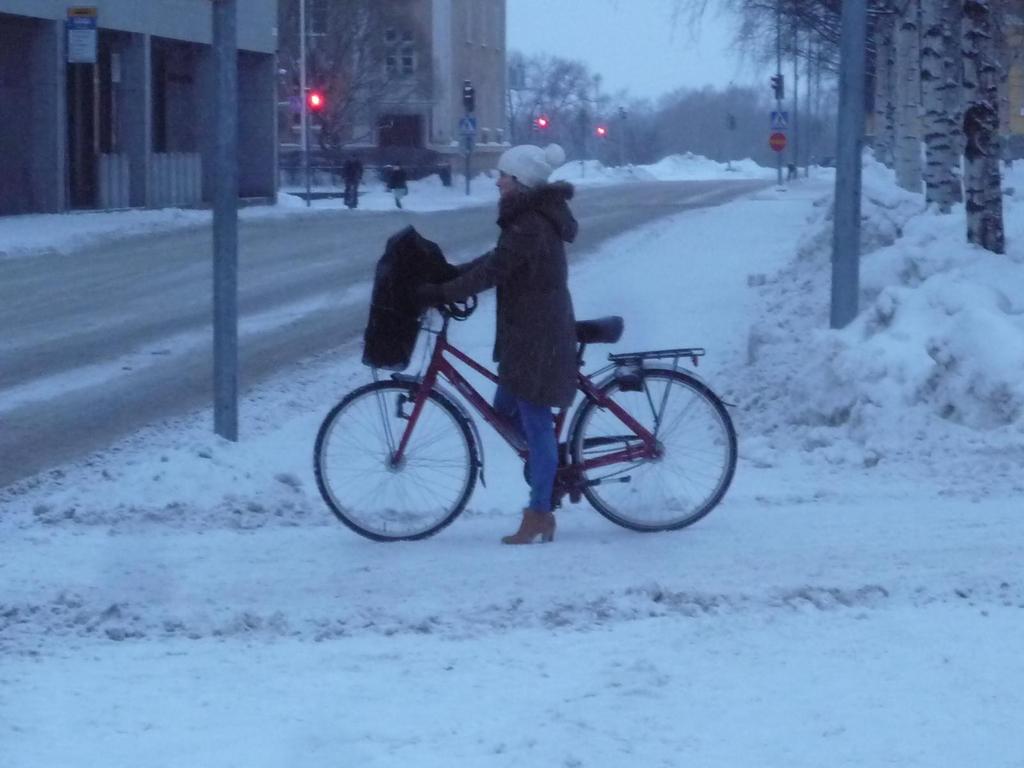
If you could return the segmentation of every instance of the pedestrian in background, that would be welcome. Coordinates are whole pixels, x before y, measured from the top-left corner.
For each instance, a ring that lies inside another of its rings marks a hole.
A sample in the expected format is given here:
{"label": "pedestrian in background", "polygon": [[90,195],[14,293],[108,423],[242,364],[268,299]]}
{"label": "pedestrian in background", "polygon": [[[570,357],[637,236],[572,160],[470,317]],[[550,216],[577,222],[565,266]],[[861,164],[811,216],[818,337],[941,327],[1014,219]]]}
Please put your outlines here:
{"label": "pedestrian in background", "polygon": [[393,193],[395,201],[396,207],[402,208],[402,199],[408,194],[407,179],[407,174],[400,164],[396,164],[390,167],[390,172],[388,176],[388,189]]}
{"label": "pedestrian in background", "polygon": [[356,156],[350,156],[345,162],[342,169],[342,173],[345,184],[344,200],[347,207],[354,210],[358,205],[359,185],[360,185],[364,170],[362,162]]}

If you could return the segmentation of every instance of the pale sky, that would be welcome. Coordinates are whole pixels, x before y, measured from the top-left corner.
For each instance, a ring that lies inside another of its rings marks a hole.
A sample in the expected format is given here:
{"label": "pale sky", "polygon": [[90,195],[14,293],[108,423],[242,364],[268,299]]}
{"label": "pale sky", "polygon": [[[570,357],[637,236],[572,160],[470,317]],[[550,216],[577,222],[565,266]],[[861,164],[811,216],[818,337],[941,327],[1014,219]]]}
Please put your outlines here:
{"label": "pale sky", "polygon": [[749,84],[763,78],[767,90],[767,74],[760,73],[750,62],[742,62],[732,47],[734,20],[719,13],[712,7],[706,14],[699,28],[691,31],[687,19],[681,16],[673,26],[672,12],[677,0],[507,0],[507,47],[528,54],[546,53],[583,61],[604,78],[605,90],[610,93],[625,87],[635,96],[655,98],[678,88],[711,85],[724,89],[732,80],[737,84]]}

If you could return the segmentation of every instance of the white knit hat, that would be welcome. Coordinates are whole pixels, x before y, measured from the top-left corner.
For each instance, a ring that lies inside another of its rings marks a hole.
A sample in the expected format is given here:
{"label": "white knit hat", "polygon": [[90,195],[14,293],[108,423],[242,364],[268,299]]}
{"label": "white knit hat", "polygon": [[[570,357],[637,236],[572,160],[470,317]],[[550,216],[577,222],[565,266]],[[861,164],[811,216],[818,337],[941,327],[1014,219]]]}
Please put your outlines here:
{"label": "white knit hat", "polygon": [[558,144],[552,144],[543,149],[534,145],[521,145],[513,147],[503,153],[498,162],[498,170],[516,178],[523,185],[529,187],[535,187],[546,183],[553,170],[565,163],[565,152]]}

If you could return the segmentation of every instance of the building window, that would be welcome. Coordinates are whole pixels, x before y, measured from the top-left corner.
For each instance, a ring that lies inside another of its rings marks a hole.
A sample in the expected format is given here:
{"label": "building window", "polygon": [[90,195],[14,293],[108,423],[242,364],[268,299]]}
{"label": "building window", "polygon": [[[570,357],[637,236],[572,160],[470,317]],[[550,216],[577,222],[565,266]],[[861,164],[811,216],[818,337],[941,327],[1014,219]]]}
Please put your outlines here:
{"label": "building window", "polygon": [[397,31],[393,28],[386,28],[384,35],[385,42],[388,44],[392,44],[396,43],[398,39],[398,35]]}
{"label": "building window", "polygon": [[329,9],[327,0],[312,0],[307,8],[309,17],[307,21],[308,29],[308,33],[310,37],[324,37],[327,33],[329,22]]}
{"label": "building window", "polygon": [[390,53],[385,56],[385,65],[386,75],[389,77],[393,77],[397,75],[398,67],[398,59],[396,55]]}
{"label": "building window", "polygon": [[416,57],[414,48],[411,46],[407,46],[403,48],[401,55],[401,71],[404,76],[409,76],[414,74],[416,70]]}

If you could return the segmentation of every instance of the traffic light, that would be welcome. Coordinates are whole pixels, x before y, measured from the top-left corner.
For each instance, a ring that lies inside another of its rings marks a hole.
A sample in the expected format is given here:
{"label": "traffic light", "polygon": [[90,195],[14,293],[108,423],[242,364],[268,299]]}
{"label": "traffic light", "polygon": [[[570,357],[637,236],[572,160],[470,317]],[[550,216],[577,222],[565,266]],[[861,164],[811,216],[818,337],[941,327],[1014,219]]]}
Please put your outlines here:
{"label": "traffic light", "polygon": [[466,112],[473,112],[475,109],[475,90],[470,80],[464,80],[462,91],[462,99],[464,108]]}
{"label": "traffic light", "polygon": [[603,125],[598,125],[595,130],[595,134],[600,138],[605,138],[608,132],[607,127]]}
{"label": "traffic light", "polygon": [[318,90],[312,90],[308,92],[307,100],[307,104],[310,111],[315,112],[321,112],[325,105],[325,99],[323,93]]}
{"label": "traffic light", "polygon": [[541,130],[545,130],[550,127],[550,122],[547,116],[541,115],[536,118],[534,122],[537,129]]}
{"label": "traffic light", "polygon": [[784,97],[784,77],[781,73],[771,76],[771,85],[773,90],[774,96],[777,100],[782,100]]}

